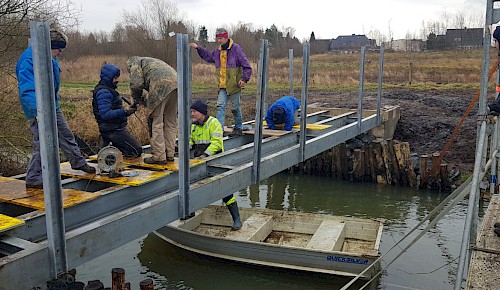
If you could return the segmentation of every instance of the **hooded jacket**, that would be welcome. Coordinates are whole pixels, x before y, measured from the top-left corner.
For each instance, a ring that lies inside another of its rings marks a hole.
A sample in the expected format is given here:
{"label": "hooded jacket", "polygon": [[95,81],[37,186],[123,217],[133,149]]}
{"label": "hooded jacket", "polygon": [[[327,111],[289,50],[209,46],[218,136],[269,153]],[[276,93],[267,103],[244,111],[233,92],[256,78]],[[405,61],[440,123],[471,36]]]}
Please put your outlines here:
{"label": "hooded jacket", "polygon": [[231,39],[229,41],[228,47],[225,51],[220,44],[214,51],[210,51],[203,47],[199,46],[197,47],[197,51],[200,57],[206,61],[215,64],[218,83],[219,85],[219,89],[226,89],[228,95],[232,95],[241,91],[238,82],[241,80],[248,82],[252,73],[252,68],[242,48]]}
{"label": "hooded jacket", "polygon": [[273,111],[275,107],[282,107],[285,111],[285,121],[284,130],[291,131],[294,123],[294,114],[296,110],[300,107],[300,101],[293,97],[289,96],[284,96],[279,99],[268,108],[265,119],[267,124],[269,128],[274,130],[276,127],[273,118]]}
{"label": "hooded jacket", "polygon": [[[30,45],[21,55],[16,66],[16,74],[18,81],[18,86],[20,102],[23,110],[27,119],[32,119],[37,117],[37,104],[35,90],[34,73],[32,53],[32,48]],[[60,109],[59,101],[60,97],[59,93],[60,83],[60,74],[61,70],[56,58],[52,57],[55,100],[56,111]]]}
{"label": "hooded jacket", "polygon": [[[133,56],[128,59],[127,64],[130,75],[130,87],[133,98],[138,102],[142,103],[148,108],[152,110],[159,104],[173,91],[177,89],[177,73],[173,68],[163,61],[156,58]],[[146,90],[148,93],[146,97],[143,97],[142,90]]]}
{"label": "hooded jacket", "polygon": [[101,68],[100,81],[93,91],[93,112],[99,127],[100,132],[106,132],[125,128],[127,124],[127,118],[123,104],[122,98],[116,90],[116,86],[113,82],[114,78],[120,75],[120,69],[116,66],[112,64],[106,64]]}

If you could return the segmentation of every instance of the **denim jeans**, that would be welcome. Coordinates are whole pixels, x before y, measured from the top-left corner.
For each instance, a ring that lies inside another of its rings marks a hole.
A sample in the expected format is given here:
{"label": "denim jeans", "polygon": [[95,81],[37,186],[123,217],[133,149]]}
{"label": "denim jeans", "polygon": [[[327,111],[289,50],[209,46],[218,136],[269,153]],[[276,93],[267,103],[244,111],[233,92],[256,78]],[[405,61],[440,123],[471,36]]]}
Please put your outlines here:
{"label": "denim jeans", "polygon": [[[56,117],[59,146],[70,163],[72,168],[77,168],[86,164],[86,160],[82,155],[72,132],[68,126],[64,116],[61,110],[56,110]],[[40,149],[40,144],[37,118],[33,118],[29,120],[30,127],[33,137],[33,155],[29,163],[25,180],[27,184],[36,184],[42,182],[42,171]]]}
{"label": "denim jeans", "polygon": [[230,96],[227,95],[226,89],[220,89],[218,98],[217,105],[216,117],[224,128],[226,114],[226,110],[228,99],[231,103],[231,111],[233,115],[235,124],[234,129],[242,130],[242,117],[240,105],[240,100],[241,92],[236,93]]}

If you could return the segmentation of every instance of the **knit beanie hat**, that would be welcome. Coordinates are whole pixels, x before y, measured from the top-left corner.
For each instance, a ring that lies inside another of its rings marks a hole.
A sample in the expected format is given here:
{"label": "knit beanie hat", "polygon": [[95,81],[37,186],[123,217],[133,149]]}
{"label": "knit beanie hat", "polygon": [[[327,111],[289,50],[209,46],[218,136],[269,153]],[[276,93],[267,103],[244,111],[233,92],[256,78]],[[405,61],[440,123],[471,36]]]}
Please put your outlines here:
{"label": "knit beanie hat", "polygon": [[216,31],[216,38],[220,38],[219,37],[228,39],[229,37],[227,30],[223,28],[217,28]]}
{"label": "knit beanie hat", "polygon": [[285,108],[279,107],[274,107],[273,110],[273,120],[275,124],[281,124],[285,123],[285,117],[286,113],[284,109]]}
{"label": "knit beanie hat", "polygon": [[51,29],[50,32],[51,45],[51,49],[62,49],[66,48],[66,47],[68,40],[67,36],[63,33],[60,31],[56,29]]}
{"label": "knit beanie hat", "polygon": [[191,105],[191,109],[193,109],[205,115],[209,114],[208,113],[208,108],[207,104],[206,104],[202,101],[201,100],[197,100],[196,102]]}

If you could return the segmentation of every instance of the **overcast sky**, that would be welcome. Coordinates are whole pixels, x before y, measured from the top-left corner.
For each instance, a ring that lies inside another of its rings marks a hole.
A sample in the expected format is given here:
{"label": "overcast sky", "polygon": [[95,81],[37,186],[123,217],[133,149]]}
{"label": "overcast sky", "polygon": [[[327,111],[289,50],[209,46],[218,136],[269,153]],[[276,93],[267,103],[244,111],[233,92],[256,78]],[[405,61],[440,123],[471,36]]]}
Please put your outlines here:
{"label": "overcast sky", "polygon": [[[404,38],[408,32],[419,36],[422,25],[422,21],[439,20],[444,11],[452,15],[458,11],[474,12],[478,15],[484,15],[487,0],[381,0],[377,1],[369,0],[310,0],[306,1],[260,0],[246,1],[230,0],[174,0],[181,15],[198,25],[205,25],[212,35],[217,27],[235,25],[240,21],[244,23],[252,23],[255,28],[267,28],[274,24],[281,30],[285,27],[295,27],[295,35],[299,40],[308,39],[313,31],[317,39],[326,39],[335,38],[340,35],[359,34],[366,34],[375,29],[388,36],[389,28],[393,33],[395,39]],[[142,5],[140,0],[74,0],[78,8],[82,10],[80,31],[90,32],[103,30],[110,33],[116,24],[123,20],[123,11],[135,11]]]}

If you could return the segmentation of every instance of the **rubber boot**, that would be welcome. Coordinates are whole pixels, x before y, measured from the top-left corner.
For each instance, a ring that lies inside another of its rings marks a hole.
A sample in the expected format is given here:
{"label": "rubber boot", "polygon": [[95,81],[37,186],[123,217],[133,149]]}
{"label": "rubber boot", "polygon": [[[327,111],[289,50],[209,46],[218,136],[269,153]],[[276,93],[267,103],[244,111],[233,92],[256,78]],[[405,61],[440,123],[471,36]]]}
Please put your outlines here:
{"label": "rubber boot", "polygon": [[236,231],[240,229],[242,225],[240,218],[239,210],[236,202],[233,203],[227,206],[227,207],[231,215],[233,220],[233,224],[231,228],[232,231]]}

